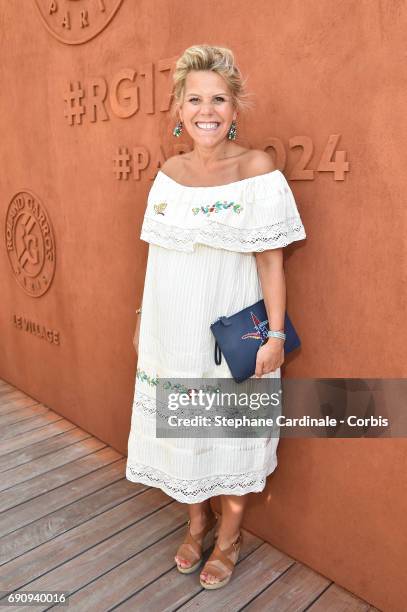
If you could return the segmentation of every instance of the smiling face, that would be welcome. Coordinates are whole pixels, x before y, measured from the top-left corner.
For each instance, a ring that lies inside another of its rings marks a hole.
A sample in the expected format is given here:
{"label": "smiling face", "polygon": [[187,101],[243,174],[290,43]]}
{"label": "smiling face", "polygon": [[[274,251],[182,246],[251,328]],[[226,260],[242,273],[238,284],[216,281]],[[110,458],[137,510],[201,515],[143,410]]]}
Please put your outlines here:
{"label": "smiling face", "polygon": [[232,103],[232,96],[224,79],[218,73],[208,70],[194,71],[187,74],[183,103],[180,107],[179,114],[185,128],[193,140],[204,146],[212,146],[226,138],[232,121],[236,118],[237,112]]}

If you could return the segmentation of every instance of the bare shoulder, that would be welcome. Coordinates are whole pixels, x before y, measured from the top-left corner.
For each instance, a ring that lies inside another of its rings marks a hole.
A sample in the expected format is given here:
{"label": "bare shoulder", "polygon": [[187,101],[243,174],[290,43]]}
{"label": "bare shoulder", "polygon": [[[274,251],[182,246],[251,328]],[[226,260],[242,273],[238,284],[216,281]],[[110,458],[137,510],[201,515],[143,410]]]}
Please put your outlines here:
{"label": "bare shoulder", "polygon": [[161,170],[171,178],[176,181],[182,182],[185,172],[187,161],[188,163],[189,156],[188,152],[184,153],[178,153],[168,158],[161,167]]}
{"label": "bare shoulder", "polygon": [[180,159],[181,155],[179,154],[175,154],[167,159],[161,167],[160,169],[165,173],[169,175],[176,174],[180,166]]}
{"label": "bare shoulder", "polygon": [[250,175],[254,176],[271,172],[276,169],[275,165],[271,156],[266,152],[261,150],[253,149],[248,157],[248,165],[247,170]]}

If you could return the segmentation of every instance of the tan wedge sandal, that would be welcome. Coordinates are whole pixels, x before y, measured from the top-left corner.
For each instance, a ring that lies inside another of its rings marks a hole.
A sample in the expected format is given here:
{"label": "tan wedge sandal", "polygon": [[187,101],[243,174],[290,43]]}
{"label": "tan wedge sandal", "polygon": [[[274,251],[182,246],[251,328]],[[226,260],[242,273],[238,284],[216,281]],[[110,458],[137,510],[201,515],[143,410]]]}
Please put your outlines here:
{"label": "tan wedge sandal", "polygon": [[[184,541],[179,548],[176,555],[191,563],[191,565],[186,567],[180,566],[174,557],[178,569],[181,573],[188,574],[194,572],[199,568],[202,562],[202,556],[203,552],[212,542],[212,537],[216,539],[216,532],[219,515],[217,513],[213,513],[209,519],[208,523],[203,530],[194,536],[191,535],[189,527],[190,525],[190,520],[188,520],[188,531]],[[203,538],[201,546],[198,541]]]}
{"label": "tan wedge sandal", "polygon": [[[213,563],[216,560],[221,562],[230,572],[226,577],[213,583],[207,582],[200,577],[200,585],[206,589],[212,589],[210,590],[221,588],[227,585],[230,580],[239,557],[242,540],[242,532],[240,531],[238,538],[228,548],[223,550],[216,544],[202,571],[208,573],[216,578],[220,578],[224,573],[219,567]],[[235,554],[235,560],[234,562],[228,557],[233,551]]]}

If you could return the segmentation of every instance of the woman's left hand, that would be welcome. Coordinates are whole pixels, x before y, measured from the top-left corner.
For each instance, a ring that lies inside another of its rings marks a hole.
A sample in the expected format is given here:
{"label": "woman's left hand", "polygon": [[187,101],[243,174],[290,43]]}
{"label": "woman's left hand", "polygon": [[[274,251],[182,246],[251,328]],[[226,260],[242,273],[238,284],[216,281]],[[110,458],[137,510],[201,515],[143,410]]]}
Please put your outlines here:
{"label": "woman's left hand", "polygon": [[284,341],[279,338],[269,338],[266,344],[260,346],[257,353],[255,375],[256,378],[260,377],[263,375],[274,371],[284,363]]}

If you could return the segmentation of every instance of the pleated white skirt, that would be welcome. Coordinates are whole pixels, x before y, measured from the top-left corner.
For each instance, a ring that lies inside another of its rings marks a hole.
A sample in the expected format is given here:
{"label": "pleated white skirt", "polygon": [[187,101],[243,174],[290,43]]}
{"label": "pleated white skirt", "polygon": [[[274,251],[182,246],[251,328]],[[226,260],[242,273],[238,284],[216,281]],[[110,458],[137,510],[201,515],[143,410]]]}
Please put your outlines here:
{"label": "pleated white skirt", "polygon": [[[263,490],[268,475],[276,469],[278,437],[254,438],[156,438],[156,397],[158,377],[209,378],[231,378],[231,373],[223,357],[221,365],[217,366],[214,361],[215,341],[209,325],[220,316],[233,314],[263,297],[254,253],[243,253],[196,244],[193,252],[177,251],[150,243],[142,304],[138,363],[128,447],[126,474],[128,480],[160,488],[174,499],[184,503],[195,503],[220,494],[242,495]],[[261,378],[280,378],[279,368]]]}

